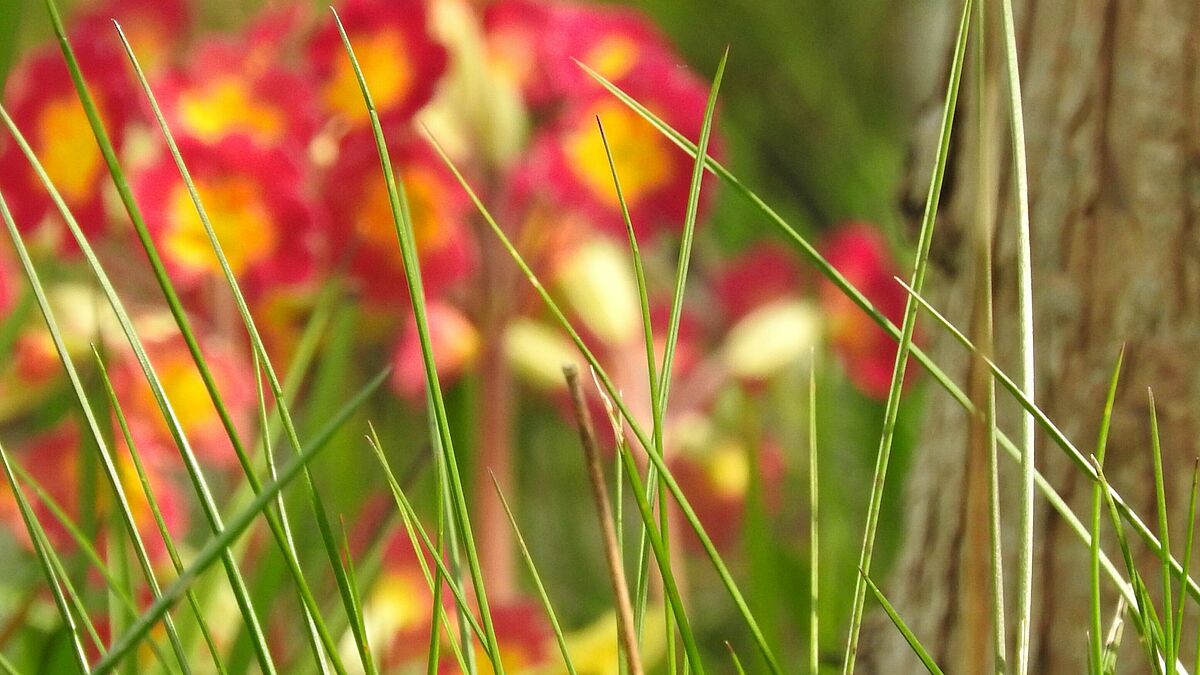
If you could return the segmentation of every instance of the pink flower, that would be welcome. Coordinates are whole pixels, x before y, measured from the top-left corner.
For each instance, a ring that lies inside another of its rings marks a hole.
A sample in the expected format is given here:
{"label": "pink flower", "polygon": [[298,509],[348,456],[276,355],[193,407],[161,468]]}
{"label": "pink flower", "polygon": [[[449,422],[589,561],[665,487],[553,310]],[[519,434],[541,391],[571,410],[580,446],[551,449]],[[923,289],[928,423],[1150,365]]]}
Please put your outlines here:
{"label": "pink flower", "polygon": [[[701,448],[679,453],[671,457],[672,471],[695,511],[706,532],[718,548],[727,548],[737,542],[744,518],[752,473],[757,471],[761,480],[765,505],[769,510],[778,508],[779,492],[785,473],[784,456],[778,445],[769,440],[763,442],[758,455],[759,466],[752,466],[746,448],[741,443],[726,439]],[[685,540],[691,550],[698,552],[702,551],[699,539],[689,529],[685,534]]]}
{"label": "pink flower", "polygon": [[805,286],[801,269],[792,251],[784,246],[772,243],[757,243],[739,254],[723,266],[713,282],[713,291],[715,298],[730,321],[735,321],[763,304],[784,298],[802,296]]}
{"label": "pink flower", "polygon": [[[440,382],[443,387],[450,385],[471,366],[479,352],[480,336],[467,317],[452,305],[443,301],[435,300],[427,304],[427,315],[431,341]],[[393,368],[392,383],[394,390],[407,400],[423,403],[423,395],[426,389],[426,376],[415,319],[409,318],[393,351]]]}
{"label": "pink flower", "polygon": [[[112,22],[118,21],[136,56],[140,65],[147,74],[154,76],[177,58],[193,25],[193,17],[186,0],[104,0],[71,17],[72,34],[78,34],[80,43],[98,43],[111,50],[121,50],[119,39]],[[130,69],[126,63],[121,73],[126,75]]]}

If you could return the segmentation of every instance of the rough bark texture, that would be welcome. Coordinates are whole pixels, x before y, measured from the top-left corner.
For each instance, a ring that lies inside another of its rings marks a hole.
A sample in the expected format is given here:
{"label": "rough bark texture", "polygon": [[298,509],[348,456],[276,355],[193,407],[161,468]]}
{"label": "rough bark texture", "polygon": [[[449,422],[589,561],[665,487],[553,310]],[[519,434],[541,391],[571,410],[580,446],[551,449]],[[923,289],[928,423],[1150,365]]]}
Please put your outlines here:
{"label": "rough bark texture", "polygon": [[[1093,449],[1109,374],[1122,341],[1128,348],[1113,424],[1106,474],[1149,524],[1155,522],[1146,387],[1152,387],[1158,400],[1176,552],[1181,553],[1189,481],[1200,424],[1200,128],[1200,4],[1194,0],[1028,0],[1016,6],[1029,154],[1039,403],[1082,451]],[[970,533],[986,527],[986,521],[968,524],[966,500],[969,423],[962,409],[940,391],[930,398],[924,449],[910,476],[907,549],[884,589],[948,672],[987,672],[991,649],[971,631],[969,616],[991,610],[969,605],[979,594],[963,590],[970,579],[987,579],[987,571],[966,564],[973,558]],[[1031,673],[1085,673],[1088,618],[1086,549],[1039,496]],[[965,82],[956,143],[937,233],[928,294],[959,326],[969,326],[977,281],[970,234],[976,226],[973,155],[975,102]],[[997,356],[1003,367],[1016,376],[1017,315],[1011,154],[1003,104],[999,105],[994,284]],[[867,629],[860,673],[920,672],[920,667],[892,628],[876,615]],[[1058,449],[1039,434],[1037,465],[1084,521],[1089,519],[1090,484]],[[910,199],[921,199],[945,78],[928,82],[928,101],[918,128]],[[932,355],[964,387],[971,361],[939,328],[926,321]],[[1018,470],[1012,460],[1001,458],[1006,553],[1016,552]],[[1146,670],[1132,631],[1126,631],[1119,672]],[[1003,391],[998,394],[1001,426],[1017,439],[1017,408]],[[1014,602],[1015,559],[1005,559],[1009,616]],[[1154,561],[1142,552],[1141,562],[1151,588],[1159,588]],[[1116,601],[1110,584],[1105,589],[1106,625]],[[1106,519],[1105,548],[1120,563]],[[992,29],[988,39],[998,47],[1001,35]],[[952,48],[943,41],[944,63]]]}

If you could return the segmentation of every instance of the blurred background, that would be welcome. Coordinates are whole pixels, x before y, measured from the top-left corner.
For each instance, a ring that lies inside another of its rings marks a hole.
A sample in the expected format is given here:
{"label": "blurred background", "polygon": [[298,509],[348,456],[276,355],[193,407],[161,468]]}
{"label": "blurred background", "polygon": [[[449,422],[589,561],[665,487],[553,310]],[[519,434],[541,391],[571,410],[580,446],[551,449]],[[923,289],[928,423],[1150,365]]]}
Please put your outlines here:
{"label": "blurred background", "polygon": [[[581,456],[556,369],[573,352],[417,130],[427,123],[567,308],[631,396],[646,396],[644,347],[624,228],[615,207],[602,146],[582,139],[604,94],[545,54],[575,56],[604,72],[584,54],[616,35],[651,57],[615,52],[625,87],[682,132],[695,140],[707,87],[726,45],[731,51],[720,96],[714,149],[721,161],[894,318],[904,301],[887,282],[909,265],[904,197],[914,116],[938,56],[910,37],[925,8],[913,0],[572,3],[505,2],[468,4],[431,0],[424,29],[384,2],[349,2],[343,10],[353,42],[365,44],[373,26],[396,26],[411,59],[407,72],[388,75],[387,40],[370,43],[383,57],[361,56],[377,94],[394,77],[405,89],[389,127],[414,208],[441,373],[465,475],[474,477],[477,530],[502,600],[517,609],[530,598],[528,580],[511,551],[511,536],[484,475],[495,469],[564,624],[582,640],[612,606]],[[322,5],[211,0],[166,4],[114,2],[61,2],[95,88],[115,104],[107,121],[124,127],[119,149],[147,219],[249,445],[258,433],[253,371],[232,301],[176,195],[178,181],[124,58],[108,59],[115,36],[93,37],[97,15],[117,15],[130,33],[212,212],[234,224],[218,232],[236,267],[279,370],[295,376],[301,437],[311,437],[362,383],[389,362],[397,369],[388,387],[346,426],[318,464],[319,485],[363,557],[378,558],[377,579],[406,566],[383,483],[361,435],[370,419],[424,514],[432,515],[421,364],[396,263],[372,255],[392,235],[386,210],[365,187],[379,167],[349,101],[336,98],[341,55]],[[894,346],[832,290],[749,201],[714,180],[706,182],[672,390],[668,447],[673,465],[787,663],[801,658],[808,619],[808,377],[815,367],[821,488],[822,644],[832,659],[841,647]],[[84,447],[72,398],[6,239],[0,259],[10,268],[2,334],[7,376],[0,386],[0,437],[30,472],[68,493],[84,530],[100,537],[107,511],[88,500],[94,463],[56,458]],[[201,546],[206,536],[155,407],[91,277],[49,206],[23,205],[25,161],[6,134],[0,141],[0,184],[81,347],[98,335],[141,451],[163,456],[151,464],[178,493],[178,537],[185,550]],[[197,409],[185,422],[207,462],[224,504],[233,503],[244,480],[174,329],[106,173],[98,163],[75,202],[102,228],[81,221],[146,335],[156,367],[180,370],[167,392]],[[613,144],[646,262],[656,332],[665,332],[690,162],[681,152],[657,160],[636,122],[601,116]],[[4,101],[54,176],[55,157],[77,168],[91,155],[54,148],[57,137],[79,145],[92,139],[70,116],[39,117],[62,78],[35,70],[41,54],[59,59],[41,1],[3,0],[0,4],[0,72],[7,78]],[[53,617],[30,592],[38,576],[26,546],[0,546],[0,565],[16,571],[0,584],[0,648],[34,664],[53,639]],[[699,546],[681,532],[678,563],[704,644],[750,643]],[[902,489],[923,397],[919,375],[905,396],[874,568],[884,572],[898,549]],[[262,607],[293,607],[278,553],[259,530],[246,546],[257,554],[252,588]],[[297,538],[315,566],[323,560],[315,529],[298,525]],[[247,662],[248,646],[235,634],[227,637],[230,653]],[[389,603],[387,584],[373,583],[366,602]],[[291,510],[308,513],[303,494],[288,492]],[[638,523],[630,500],[625,509],[629,541]],[[242,201],[264,193],[277,197],[249,207]],[[299,629],[299,621],[281,621],[280,635]],[[205,589],[220,588],[220,575],[207,575]],[[227,81],[246,89],[205,90]],[[101,393],[91,367],[84,377]]]}

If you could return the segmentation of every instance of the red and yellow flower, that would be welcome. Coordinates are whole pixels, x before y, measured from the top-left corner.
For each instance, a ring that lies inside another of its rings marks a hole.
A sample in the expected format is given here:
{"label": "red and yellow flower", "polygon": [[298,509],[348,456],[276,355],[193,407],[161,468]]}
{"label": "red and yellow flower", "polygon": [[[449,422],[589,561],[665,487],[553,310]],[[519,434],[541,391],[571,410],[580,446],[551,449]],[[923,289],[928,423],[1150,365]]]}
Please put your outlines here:
{"label": "red and yellow flower", "polygon": [[[384,122],[404,123],[430,99],[447,63],[447,51],[433,39],[428,29],[428,15],[424,0],[348,0],[339,7],[339,15],[348,35],[380,116]],[[310,59],[318,81],[319,97],[327,112],[340,118],[353,126],[366,126],[368,115],[353,68],[335,25],[327,21],[314,35],[309,46]]]}
{"label": "red and yellow flower", "polygon": [[77,43],[98,42],[113,50],[119,48],[119,39],[111,21],[118,21],[144,71],[152,76],[160,72],[179,57],[193,24],[193,16],[186,0],[106,0],[89,6],[71,18],[71,33],[78,36]]}
{"label": "red and yellow flower", "polygon": [[200,46],[186,67],[171,72],[158,87],[159,97],[175,134],[208,145],[215,145],[232,137],[240,137],[257,147],[284,151],[298,162],[304,162],[309,141],[316,129],[318,116],[314,92],[308,80],[280,66],[271,49],[247,49],[241,44],[212,40]]}
{"label": "red and yellow flower", "polygon": [[[889,390],[898,344],[841,291],[827,280],[822,282],[821,301],[828,319],[830,341],[854,384],[867,395],[877,398],[885,398]],[[881,234],[869,224],[858,222],[850,222],[840,226],[827,237],[822,247],[826,259],[885,316],[898,326],[902,322],[906,299],[906,292],[895,279],[897,267]],[[910,376],[915,371],[910,367],[907,372]]]}
{"label": "red and yellow flower", "polygon": [[[181,149],[210,221],[231,268],[247,292],[253,294],[276,285],[298,283],[309,277],[313,270],[317,243],[313,209],[305,189],[303,170],[284,152],[259,149],[245,136],[235,134],[213,147],[190,142]],[[184,288],[194,288],[209,279],[224,279],[218,260],[189,193],[170,156],[162,156],[134,178],[134,190],[173,279]]]}
{"label": "red and yellow flower", "polygon": [[[365,297],[381,302],[398,303],[397,310],[406,311],[407,293],[403,263],[389,197],[373,139],[369,133],[363,132],[347,137],[326,182],[325,189],[331,220],[329,234],[335,259],[350,254],[350,270]],[[440,159],[424,143],[410,141],[393,145],[389,150],[398,176],[403,182],[412,219],[412,225],[426,293],[435,296],[471,274],[477,256],[468,226],[472,207],[462,188]]]}

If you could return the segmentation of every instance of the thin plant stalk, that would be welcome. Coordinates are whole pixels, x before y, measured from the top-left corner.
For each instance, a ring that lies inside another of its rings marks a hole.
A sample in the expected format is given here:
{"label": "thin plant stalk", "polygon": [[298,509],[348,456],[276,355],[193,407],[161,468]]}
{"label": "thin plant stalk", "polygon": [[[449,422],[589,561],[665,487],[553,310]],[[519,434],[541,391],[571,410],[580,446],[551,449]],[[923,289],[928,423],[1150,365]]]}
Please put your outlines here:
{"label": "thin plant stalk", "polygon": [[[1100,590],[1100,526],[1103,495],[1101,483],[1097,481],[1093,484],[1092,495],[1092,514],[1089,568],[1090,574],[1090,597],[1091,627],[1089,633],[1090,661],[1098,674],[1103,666],[1103,643],[1104,639]],[[1098,463],[1102,465],[1105,458],[1108,437],[1120,373],[1124,358],[1124,347],[1119,354],[1111,377],[1100,426],[1095,455]]]}
{"label": "thin plant stalk", "polygon": [[931,675],[943,675],[943,672],[923,645],[903,620],[875,583],[864,574],[862,575],[866,580],[866,584],[889,618],[905,639],[911,649],[918,657],[924,666]]}
{"label": "thin plant stalk", "polygon": [[819,579],[819,494],[818,467],[816,365],[814,347],[810,359],[809,382],[808,448],[809,460],[809,488],[808,495],[809,517],[809,670],[811,675],[818,675],[820,662]]}
{"label": "thin plant stalk", "polygon": [[1148,400],[1150,412],[1151,439],[1156,501],[1159,525],[1159,534],[1162,547],[1160,558],[1162,566],[1161,572],[1164,632],[1164,658],[1167,675],[1174,675],[1176,651],[1174,617],[1171,580],[1173,575],[1170,564],[1170,542],[1160,436],[1156,404],[1153,391],[1148,389]]}

